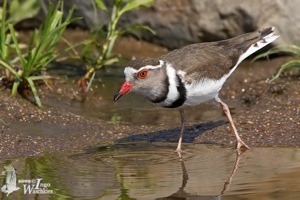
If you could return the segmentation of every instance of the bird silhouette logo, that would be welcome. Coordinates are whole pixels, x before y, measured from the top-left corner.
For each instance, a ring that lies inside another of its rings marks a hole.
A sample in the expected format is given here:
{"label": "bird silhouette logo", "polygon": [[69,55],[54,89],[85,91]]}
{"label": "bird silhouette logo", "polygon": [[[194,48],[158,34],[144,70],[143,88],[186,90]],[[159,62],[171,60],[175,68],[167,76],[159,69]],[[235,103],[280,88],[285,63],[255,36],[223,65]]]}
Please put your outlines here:
{"label": "bird silhouette logo", "polygon": [[4,193],[7,193],[7,196],[11,193],[20,189],[21,188],[17,187],[16,182],[17,182],[16,177],[16,173],[14,167],[11,165],[9,165],[4,167],[6,171],[6,184],[1,187],[1,191]]}

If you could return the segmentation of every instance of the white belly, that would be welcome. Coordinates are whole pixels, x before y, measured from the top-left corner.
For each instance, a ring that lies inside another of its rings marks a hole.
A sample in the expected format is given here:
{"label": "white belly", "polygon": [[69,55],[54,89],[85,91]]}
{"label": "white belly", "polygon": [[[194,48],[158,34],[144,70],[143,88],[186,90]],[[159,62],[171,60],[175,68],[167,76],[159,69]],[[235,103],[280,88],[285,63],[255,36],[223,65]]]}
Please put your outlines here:
{"label": "white belly", "polygon": [[213,99],[217,96],[219,91],[222,87],[226,80],[228,76],[226,75],[219,80],[207,79],[207,78],[200,80],[202,81],[191,83],[193,84],[186,84],[187,94],[186,98],[187,98],[183,106],[194,106],[209,100]]}

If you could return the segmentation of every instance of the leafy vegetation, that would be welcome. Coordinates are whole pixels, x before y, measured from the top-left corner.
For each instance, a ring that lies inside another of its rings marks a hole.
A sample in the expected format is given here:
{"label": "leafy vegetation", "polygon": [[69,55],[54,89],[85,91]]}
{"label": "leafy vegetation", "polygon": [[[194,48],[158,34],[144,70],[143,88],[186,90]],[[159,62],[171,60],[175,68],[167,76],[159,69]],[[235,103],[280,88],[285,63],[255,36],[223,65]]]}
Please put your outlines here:
{"label": "leafy vegetation", "polygon": [[[114,0],[113,6],[111,10],[104,4],[102,0],[95,0],[97,7],[105,12],[108,18],[107,24],[103,24],[99,29],[95,30],[92,34],[92,38],[88,41],[86,41],[86,45],[80,56],[83,60],[88,61],[87,68],[87,73],[78,81],[78,85],[81,87],[83,92],[87,92],[89,89],[94,78],[95,71],[106,66],[112,65],[119,62],[119,58],[115,55],[112,54],[112,50],[118,37],[128,33],[133,33],[137,30],[142,29],[150,31],[154,34],[153,30],[147,26],[137,25],[133,25],[126,28],[119,28],[118,23],[121,17],[126,13],[141,7],[142,6],[150,6],[154,0]],[[92,55],[93,57],[88,57]]]}
{"label": "leafy vegetation", "polygon": [[287,46],[283,46],[275,47],[266,52],[259,55],[254,58],[254,60],[261,59],[259,58],[267,57],[273,54],[279,54],[279,53],[283,54],[287,54],[292,56],[296,58],[297,59],[292,60],[287,62],[282,65],[281,66],[276,74],[269,82],[271,82],[277,79],[281,76],[284,71],[294,68],[300,68],[300,46],[294,45],[285,45]]}
{"label": "leafy vegetation", "polygon": [[[10,2],[9,13],[9,17],[7,20],[7,0],[3,0],[3,6],[0,10],[1,21],[0,30],[0,56],[2,60],[7,61],[8,61],[10,53],[10,50],[14,50],[13,46],[8,44],[11,44],[12,40],[11,34],[8,31],[8,24],[10,24],[14,25],[23,20],[34,16],[38,13],[40,7],[39,6],[39,1],[37,0],[28,0],[24,2],[20,3],[19,0],[11,0]],[[22,45],[20,45],[21,49]]]}
{"label": "leafy vegetation", "polygon": [[[93,31],[89,39],[76,44],[72,44],[62,37],[62,35],[68,25],[79,18],[72,18],[74,7],[68,12],[67,16],[63,16],[63,11],[61,11],[63,6],[62,0],[58,1],[56,5],[49,4],[48,12],[43,24],[38,29],[33,31],[31,37],[29,44],[24,45],[19,40],[18,35],[14,27],[15,24],[25,19],[35,16],[40,9],[38,0],[28,0],[24,1],[18,0],[11,0],[8,9],[7,0],[4,0],[1,12],[0,43],[0,67],[4,68],[6,72],[5,76],[0,78],[1,82],[5,81],[9,87],[12,87],[12,95],[30,90],[34,97],[36,103],[40,108],[42,105],[35,83],[44,81],[50,77],[44,73],[51,62],[55,61],[60,56],[71,49],[76,58],[83,60],[86,64],[87,73],[78,81],[79,88],[85,93],[89,90],[95,75],[95,71],[106,66],[112,65],[119,62],[119,57],[113,54],[112,50],[118,37],[128,33],[135,33],[136,30],[143,29],[155,33],[148,26],[134,25],[124,28],[117,27],[120,19],[125,13],[138,8],[152,4],[154,0],[114,0],[112,8],[106,6],[102,0],[93,0],[95,8],[102,10],[107,15],[108,21],[97,29]],[[57,44],[61,41],[66,42],[70,47],[62,52],[57,52]],[[75,48],[82,45],[84,47],[80,53]]]}
{"label": "leafy vegetation", "polygon": [[[51,4],[50,4],[46,18],[40,29],[33,32],[30,42],[26,49],[25,53],[20,47],[20,43],[18,40],[13,24],[9,23],[9,20],[5,20],[6,12],[6,0],[5,0],[3,8],[1,28],[1,57],[0,64],[12,74],[14,75],[12,91],[12,96],[16,95],[17,91],[29,87],[31,90],[34,96],[36,104],[40,107],[42,106],[41,101],[37,92],[34,82],[48,78],[47,76],[41,74],[41,72],[45,70],[49,63],[56,59],[60,54],[55,52],[55,49],[66,27],[75,20],[71,18],[73,13],[74,7],[70,10],[66,18],[63,21],[63,13],[59,9],[62,5],[60,0],[55,7]],[[8,59],[7,49],[11,48],[17,56],[14,62]],[[10,32],[10,35],[6,36],[6,23]],[[7,46],[8,42],[12,39],[13,45]]]}
{"label": "leafy vegetation", "polygon": [[28,0],[24,1],[20,0],[10,0],[9,15],[8,23],[15,24],[25,19],[31,18],[35,16],[38,12],[40,8],[39,0]]}

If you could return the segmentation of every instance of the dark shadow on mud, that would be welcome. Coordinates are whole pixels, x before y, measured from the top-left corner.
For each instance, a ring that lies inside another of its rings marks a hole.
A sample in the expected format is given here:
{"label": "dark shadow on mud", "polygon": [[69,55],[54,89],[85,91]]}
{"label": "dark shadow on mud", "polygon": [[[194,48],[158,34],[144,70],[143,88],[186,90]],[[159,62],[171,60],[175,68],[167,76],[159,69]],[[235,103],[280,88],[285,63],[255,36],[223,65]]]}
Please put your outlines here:
{"label": "dark shadow on mud", "polygon": [[[156,132],[152,132],[141,134],[137,134],[128,136],[115,141],[116,142],[121,142],[119,143],[128,142],[177,142],[179,137],[180,129],[181,128],[177,128],[173,129],[169,129]],[[186,127],[185,130],[183,138],[183,142],[186,143],[192,143],[195,139],[196,138],[205,132],[228,123],[229,122],[222,120],[218,120],[220,121],[216,121],[198,124]]]}

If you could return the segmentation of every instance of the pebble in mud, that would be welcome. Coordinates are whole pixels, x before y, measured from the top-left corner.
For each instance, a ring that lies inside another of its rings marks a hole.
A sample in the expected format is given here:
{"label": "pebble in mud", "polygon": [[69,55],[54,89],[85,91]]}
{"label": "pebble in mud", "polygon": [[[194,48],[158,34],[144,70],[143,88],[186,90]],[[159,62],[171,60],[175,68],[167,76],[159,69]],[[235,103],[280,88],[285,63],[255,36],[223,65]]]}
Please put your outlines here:
{"label": "pebble in mud", "polygon": [[285,85],[283,84],[273,84],[272,86],[271,84],[269,91],[273,94],[283,94],[284,93]]}

